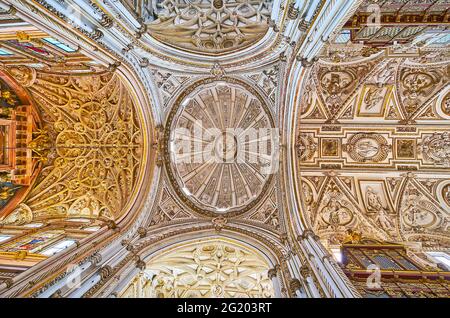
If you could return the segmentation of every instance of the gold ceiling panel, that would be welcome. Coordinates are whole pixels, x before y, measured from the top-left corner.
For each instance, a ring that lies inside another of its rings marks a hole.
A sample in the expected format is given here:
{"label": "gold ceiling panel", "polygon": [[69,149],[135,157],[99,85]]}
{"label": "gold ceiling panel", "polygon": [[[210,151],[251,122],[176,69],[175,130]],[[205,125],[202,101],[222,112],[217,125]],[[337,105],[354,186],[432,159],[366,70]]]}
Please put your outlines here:
{"label": "gold ceiling panel", "polygon": [[43,123],[28,146],[33,150],[33,154],[44,166],[34,186],[20,206],[2,222],[13,224],[25,219],[36,221],[53,218],[82,218],[118,221],[126,212],[136,190],[142,157],[142,140],[141,129],[135,102],[127,86],[119,76],[108,72],[90,75],[69,75],[40,72],[28,67],[16,67],[7,69],[21,84],[27,87],[40,113]]}

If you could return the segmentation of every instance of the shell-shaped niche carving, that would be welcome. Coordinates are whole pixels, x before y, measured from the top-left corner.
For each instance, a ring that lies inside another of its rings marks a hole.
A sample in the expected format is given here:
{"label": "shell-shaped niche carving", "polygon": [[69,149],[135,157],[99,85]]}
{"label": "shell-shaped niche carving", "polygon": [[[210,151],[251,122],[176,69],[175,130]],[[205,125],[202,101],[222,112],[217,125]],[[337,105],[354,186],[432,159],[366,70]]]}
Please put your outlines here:
{"label": "shell-shaped niche carving", "polygon": [[1,220],[0,221],[0,225],[22,225],[30,223],[33,219],[33,214],[30,208],[25,204],[22,203],[18,205],[18,206],[14,211]]}

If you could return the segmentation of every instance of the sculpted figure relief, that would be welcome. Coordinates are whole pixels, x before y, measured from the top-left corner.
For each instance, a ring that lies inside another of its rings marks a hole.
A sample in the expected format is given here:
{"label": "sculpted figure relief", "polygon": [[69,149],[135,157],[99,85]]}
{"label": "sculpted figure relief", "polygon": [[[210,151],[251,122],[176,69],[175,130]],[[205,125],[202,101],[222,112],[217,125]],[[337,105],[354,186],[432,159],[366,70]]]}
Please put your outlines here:
{"label": "sculpted figure relief", "polygon": [[420,151],[421,149],[424,159],[428,161],[438,164],[446,165],[450,165],[450,135],[447,131],[442,133],[436,133],[432,135],[425,138],[421,144]]}
{"label": "sculpted figure relief", "polygon": [[332,197],[326,205],[327,206],[323,207],[320,213],[321,214],[322,224],[329,228],[337,229],[348,224],[352,221],[353,217],[352,213],[349,209],[342,205],[337,198]]}
{"label": "sculpted figure relief", "polygon": [[162,42],[181,48],[203,53],[220,54],[232,51],[239,48],[244,48],[254,43],[262,38],[268,30],[268,22],[271,14],[272,0],[229,0],[225,1],[199,0],[165,0],[157,4],[154,12],[158,18],[147,25],[148,30],[151,35]]}
{"label": "sculpted figure relief", "polygon": [[384,209],[381,199],[379,195],[372,187],[368,187],[366,193],[367,206],[369,211],[372,211],[377,212]]}
{"label": "sculpted figure relief", "polygon": [[374,108],[378,103],[384,99],[384,96],[382,95],[383,89],[378,87],[371,86],[366,94],[364,98],[364,101],[366,105],[366,110],[370,110]]}
{"label": "sculpted figure relief", "polygon": [[390,146],[388,144],[386,139],[382,135],[376,134],[362,133],[358,133],[351,136],[348,140],[347,144],[344,145],[343,150],[349,153],[350,157],[354,160],[360,162],[369,162],[367,161],[379,162],[385,160],[390,150]]}
{"label": "sculpted figure relief", "polygon": [[376,212],[374,219],[375,223],[381,226],[385,230],[389,231],[393,230],[393,223],[387,212],[387,210],[384,206],[380,196],[372,187],[368,187],[366,191],[366,204],[368,212]]}

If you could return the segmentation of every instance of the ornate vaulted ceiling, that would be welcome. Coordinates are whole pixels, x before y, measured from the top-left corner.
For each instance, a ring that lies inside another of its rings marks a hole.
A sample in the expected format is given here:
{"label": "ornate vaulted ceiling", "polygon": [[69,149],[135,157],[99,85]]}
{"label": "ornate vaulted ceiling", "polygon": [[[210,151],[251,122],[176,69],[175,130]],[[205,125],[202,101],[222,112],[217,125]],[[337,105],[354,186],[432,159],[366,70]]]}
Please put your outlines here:
{"label": "ornate vaulted ceiling", "polygon": [[[265,102],[252,87],[246,84],[232,79],[218,81],[204,81],[194,84],[196,89],[188,88],[189,95],[182,94],[168,118],[174,121],[168,124],[167,131],[166,160],[172,163],[168,170],[169,178],[178,182],[174,187],[182,190],[177,192],[190,203],[191,209],[204,212],[210,211],[211,215],[232,214],[254,205],[264,196],[270,182],[270,153],[257,153],[257,146],[265,136],[254,134],[246,136],[245,132],[253,128],[269,130],[274,125]],[[192,136],[203,141],[197,145],[185,140]],[[213,148],[209,141],[214,142]],[[218,139],[216,133],[221,134]]]}
{"label": "ornate vaulted ceiling", "polygon": [[136,278],[120,293],[119,297],[128,298],[144,297],[149,298],[200,298],[205,297],[212,298],[266,298],[274,296],[273,286],[268,274],[269,264],[258,252],[222,239],[209,239],[202,241],[196,241],[157,256],[148,262],[144,272]]}
{"label": "ornate vaulted ceiling", "polygon": [[[139,178],[140,164],[142,157],[142,138],[138,115],[135,108],[132,96],[128,93],[128,89],[118,76],[107,72],[84,76],[56,74],[37,71],[30,67],[21,66],[4,68],[4,75],[15,79],[26,88],[34,102],[34,108],[26,112],[39,114],[39,123],[34,127],[24,121],[22,129],[29,129],[33,132],[23,140],[24,144],[32,159],[30,163],[33,170],[28,174],[32,178],[37,170],[35,183],[27,190],[27,195],[18,208],[9,213],[3,212],[2,224],[21,225],[25,222],[38,221],[55,218],[80,218],[110,220],[119,220],[123,214]],[[3,121],[11,121],[13,125],[19,125],[13,114]],[[9,177],[14,185],[17,178],[15,168]],[[6,109],[12,112],[20,106],[15,105]]]}
{"label": "ornate vaulted ceiling", "polygon": [[178,48],[202,54],[223,54],[246,48],[250,45],[254,44],[264,36],[268,30],[273,0],[235,0],[231,1],[215,0],[197,0],[193,1],[185,0],[171,0],[154,4],[151,11],[153,21],[147,23],[147,30],[151,36],[160,41]]}
{"label": "ornate vaulted ceiling", "polygon": [[[0,157],[0,232],[5,240],[0,242],[0,296],[155,297],[270,297],[275,296],[320,297],[355,297],[360,296],[329,252],[357,241],[394,246],[405,259],[404,246],[415,247],[413,270],[426,269],[439,277],[437,263],[424,255],[424,251],[442,252],[450,245],[450,134],[448,123],[450,116],[450,59],[448,47],[448,5],[443,1],[357,1],[212,0],[116,1],[27,1],[0,0],[0,144],[3,150]],[[73,291],[64,281],[73,271],[72,264],[83,273],[83,289]],[[18,274],[40,261],[42,267]],[[22,268],[9,269],[17,260]],[[24,21],[33,21],[47,32]]]}
{"label": "ornate vaulted ceiling", "polygon": [[[1,200],[0,223],[1,231],[8,239],[2,243],[1,262],[11,262],[19,257],[21,265],[27,267],[46,259],[50,254],[44,254],[56,242],[66,239],[81,239],[106,226],[113,227],[126,216],[139,191],[145,166],[141,163],[147,158],[145,142],[143,118],[136,96],[128,82],[120,75],[93,61],[70,46],[55,39],[25,22],[7,13],[1,13],[1,22],[5,27],[0,28],[1,128],[2,161],[1,166]],[[7,28],[14,26],[15,33]],[[5,275],[15,275],[14,271]]]}
{"label": "ornate vaulted ceiling", "polygon": [[407,52],[391,48],[370,50],[363,46],[349,43],[345,45],[332,44],[326,49],[326,53],[310,68],[302,97],[299,103],[300,110],[296,146],[298,153],[298,164],[303,192],[305,218],[327,246],[339,245],[349,229],[358,230],[366,236],[391,241],[407,241],[422,242],[424,247],[447,247],[450,239],[450,208],[448,196],[449,139],[447,101],[449,90],[450,67],[447,47],[428,48]]}

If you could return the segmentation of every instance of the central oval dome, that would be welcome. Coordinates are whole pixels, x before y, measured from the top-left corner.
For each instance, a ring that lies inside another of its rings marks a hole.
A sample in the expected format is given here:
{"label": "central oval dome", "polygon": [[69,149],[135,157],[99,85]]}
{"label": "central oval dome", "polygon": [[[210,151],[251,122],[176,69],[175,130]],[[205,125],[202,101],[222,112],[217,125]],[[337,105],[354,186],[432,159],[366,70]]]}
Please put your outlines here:
{"label": "central oval dome", "polygon": [[174,108],[169,116],[170,123],[167,128],[167,154],[170,165],[168,174],[179,194],[190,207],[203,214],[213,215],[229,213],[236,214],[246,211],[259,201],[264,194],[271,177],[273,154],[272,146],[273,130],[273,123],[266,105],[260,96],[250,87],[233,79],[219,81],[210,79],[196,84],[179,97]]}

